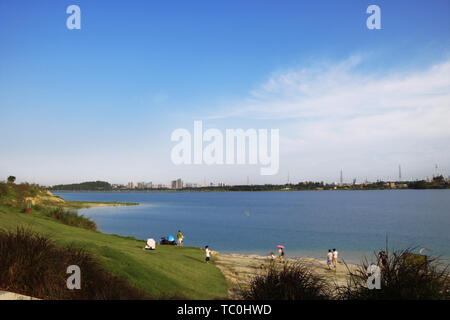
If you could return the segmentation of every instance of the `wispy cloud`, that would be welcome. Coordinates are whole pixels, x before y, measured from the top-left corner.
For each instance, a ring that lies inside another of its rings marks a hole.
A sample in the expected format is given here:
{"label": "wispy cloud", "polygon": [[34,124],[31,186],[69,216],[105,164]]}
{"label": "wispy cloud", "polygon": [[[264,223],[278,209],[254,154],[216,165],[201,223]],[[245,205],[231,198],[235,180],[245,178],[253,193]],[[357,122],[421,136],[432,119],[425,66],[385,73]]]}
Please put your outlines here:
{"label": "wispy cloud", "polygon": [[281,118],[337,117],[341,118],[362,115],[384,114],[388,112],[409,111],[426,108],[433,109],[441,107],[449,107],[450,87],[450,61],[435,65],[425,70],[374,75],[356,70],[360,63],[360,58],[352,57],[347,60],[338,64],[298,70],[274,75],[258,88],[251,92],[248,98],[243,101],[235,102],[236,106],[231,113],[222,115],[222,117],[237,116],[266,119]]}
{"label": "wispy cloud", "polygon": [[341,62],[275,74],[249,94],[248,98],[233,103],[234,108],[227,112],[216,116],[222,118],[239,118],[269,120],[276,126],[280,125],[280,132],[282,136],[281,151],[305,160],[314,160],[332,152],[335,159],[349,155],[367,164],[378,156],[392,157],[394,161],[424,161],[425,155],[419,152],[428,153],[426,157],[448,161],[449,157],[442,157],[442,151],[450,149],[450,61],[442,62],[424,69],[381,73],[369,71],[360,65],[364,62],[358,55]]}

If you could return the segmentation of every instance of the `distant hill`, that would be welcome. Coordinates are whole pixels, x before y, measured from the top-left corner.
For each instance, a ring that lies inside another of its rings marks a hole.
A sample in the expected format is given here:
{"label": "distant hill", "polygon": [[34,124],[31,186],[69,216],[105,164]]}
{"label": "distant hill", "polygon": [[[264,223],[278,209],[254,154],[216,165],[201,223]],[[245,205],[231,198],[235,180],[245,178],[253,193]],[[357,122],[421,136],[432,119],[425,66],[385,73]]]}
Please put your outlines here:
{"label": "distant hill", "polygon": [[77,184],[56,185],[49,188],[50,190],[55,191],[105,191],[112,190],[112,187],[110,183],[102,181],[95,181],[91,182],[85,182]]}

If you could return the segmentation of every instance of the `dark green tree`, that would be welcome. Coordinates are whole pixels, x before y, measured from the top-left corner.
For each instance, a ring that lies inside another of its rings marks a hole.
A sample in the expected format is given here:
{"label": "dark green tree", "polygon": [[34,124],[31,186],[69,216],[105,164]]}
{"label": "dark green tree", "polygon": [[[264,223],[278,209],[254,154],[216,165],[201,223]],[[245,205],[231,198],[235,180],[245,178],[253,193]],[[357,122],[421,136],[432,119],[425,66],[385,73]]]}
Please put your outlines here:
{"label": "dark green tree", "polygon": [[7,178],[7,182],[13,184],[15,182],[16,178],[15,176],[10,176]]}

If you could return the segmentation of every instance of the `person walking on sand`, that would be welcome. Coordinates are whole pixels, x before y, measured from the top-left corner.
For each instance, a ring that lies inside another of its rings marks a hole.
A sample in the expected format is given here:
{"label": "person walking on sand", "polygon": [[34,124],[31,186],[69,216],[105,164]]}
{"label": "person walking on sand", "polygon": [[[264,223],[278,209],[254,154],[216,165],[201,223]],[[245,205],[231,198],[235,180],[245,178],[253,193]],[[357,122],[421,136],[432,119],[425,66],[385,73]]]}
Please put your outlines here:
{"label": "person walking on sand", "polygon": [[206,260],[206,264],[209,264],[211,251],[210,250],[208,245],[206,245],[205,248],[206,259],[204,260]]}
{"label": "person walking on sand", "polygon": [[328,269],[331,270],[332,266],[332,262],[333,254],[330,248],[328,251],[327,257],[327,261]]}
{"label": "person walking on sand", "polygon": [[334,268],[337,269],[338,259],[338,252],[334,247],[332,254],[332,263]]}
{"label": "person walking on sand", "polygon": [[178,246],[181,246],[179,247],[183,246],[183,241],[184,237],[180,230],[178,230],[177,236]]}
{"label": "person walking on sand", "polygon": [[280,247],[278,251],[280,261],[283,261],[283,258],[285,254],[283,248]]}

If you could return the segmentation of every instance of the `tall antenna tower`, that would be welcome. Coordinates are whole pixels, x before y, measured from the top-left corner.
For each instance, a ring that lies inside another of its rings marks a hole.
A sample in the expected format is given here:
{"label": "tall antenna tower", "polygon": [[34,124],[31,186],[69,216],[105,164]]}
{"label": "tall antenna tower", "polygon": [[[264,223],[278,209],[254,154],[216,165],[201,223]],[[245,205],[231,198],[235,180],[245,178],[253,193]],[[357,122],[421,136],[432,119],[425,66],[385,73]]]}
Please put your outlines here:
{"label": "tall antenna tower", "polygon": [[401,165],[399,165],[399,181],[403,180],[402,179],[401,166]]}
{"label": "tall antenna tower", "polygon": [[291,183],[290,182],[290,177],[289,172],[288,170],[287,180],[287,184]]}

